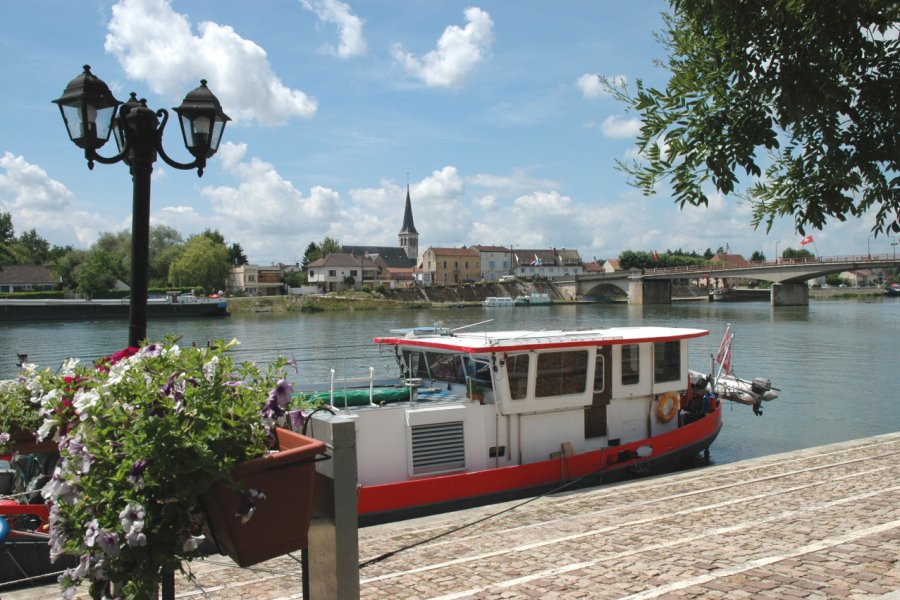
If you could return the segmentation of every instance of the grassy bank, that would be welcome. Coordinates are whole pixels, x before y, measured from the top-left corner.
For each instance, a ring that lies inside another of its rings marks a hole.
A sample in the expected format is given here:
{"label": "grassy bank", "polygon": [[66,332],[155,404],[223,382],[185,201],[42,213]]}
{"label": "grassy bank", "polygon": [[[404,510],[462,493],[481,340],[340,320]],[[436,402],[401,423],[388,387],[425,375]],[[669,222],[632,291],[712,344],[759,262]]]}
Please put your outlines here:
{"label": "grassy bank", "polygon": [[424,302],[406,302],[385,299],[376,295],[354,292],[339,295],[307,296],[275,296],[242,298],[238,297],[228,299],[228,309],[231,314],[310,312],[337,311],[374,310],[413,308],[431,308],[433,304]]}

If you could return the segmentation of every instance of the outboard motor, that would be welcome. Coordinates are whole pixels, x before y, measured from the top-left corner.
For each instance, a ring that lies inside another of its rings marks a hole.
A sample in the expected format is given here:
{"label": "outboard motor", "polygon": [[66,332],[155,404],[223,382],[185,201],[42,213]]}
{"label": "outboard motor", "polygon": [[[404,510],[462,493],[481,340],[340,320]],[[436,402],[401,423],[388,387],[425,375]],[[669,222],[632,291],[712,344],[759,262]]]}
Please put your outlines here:
{"label": "outboard motor", "polygon": [[767,391],[771,389],[771,382],[769,379],[761,378],[754,378],[751,382],[751,390],[754,394],[761,395]]}

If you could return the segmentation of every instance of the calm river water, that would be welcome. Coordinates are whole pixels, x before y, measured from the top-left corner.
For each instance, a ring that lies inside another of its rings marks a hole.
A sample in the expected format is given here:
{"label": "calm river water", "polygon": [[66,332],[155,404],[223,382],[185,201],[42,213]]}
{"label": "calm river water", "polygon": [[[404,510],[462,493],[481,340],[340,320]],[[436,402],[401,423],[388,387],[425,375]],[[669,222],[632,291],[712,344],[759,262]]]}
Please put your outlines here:
{"label": "calm river water", "polygon": [[[261,314],[218,319],[156,320],[149,322],[148,337],[159,340],[168,334],[183,335],[181,344],[236,338],[242,342],[235,351],[241,359],[267,361],[279,354],[295,356],[300,366],[299,382],[326,380],[331,366],[352,376],[366,375],[372,365],[378,375],[395,375],[393,356],[371,344],[372,338],[393,329],[442,323],[448,328],[494,319],[483,327],[494,329],[585,327],[648,324],[707,328],[711,335],[692,342],[691,368],[708,372],[710,354],[716,351],[729,322],[735,335],[734,372],[743,378],[767,377],[781,390],[779,398],[764,405],[764,416],[756,417],[749,406],[726,404],[723,430],[710,452],[714,462],[719,463],[896,431],[900,426],[900,300],[887,298],[864,301],[812,301],[808,307],[772,307],[765,303],[717,303],[695,302],[649,307],[595,304],[517,308],[372,311],[283,315]],[[64,357],[77,356],[87,361],[123,347],[127,339],[126,321],[0,323],[0,379],[15,376],[16,352],[28,353],[31,363],[56,368]]]}

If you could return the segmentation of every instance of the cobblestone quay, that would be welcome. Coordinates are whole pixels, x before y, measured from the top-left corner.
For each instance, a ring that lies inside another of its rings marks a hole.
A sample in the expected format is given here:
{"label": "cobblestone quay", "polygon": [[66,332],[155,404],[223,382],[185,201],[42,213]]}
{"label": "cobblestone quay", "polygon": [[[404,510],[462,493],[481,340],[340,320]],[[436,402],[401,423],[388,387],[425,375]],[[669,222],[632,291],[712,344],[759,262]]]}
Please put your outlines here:
{"label": "cobblestone quay", "polygon": [[[504,598],[630,598],[900,598],[900,442],[898,433],[705,468],[673,475],[545,497],[524,504],[511,503],[360,529],[360,557],[362,564],[407,546],[419,544],[361,568],[361,598]],[[255,599],[300,598],[300,564],[286,556],[252,569],[240,570],[222,556],[191,564],[196,579],[176,578],[178,598]],[[54,585],[0,594],[6,600],[29,600],[59,596]]]}

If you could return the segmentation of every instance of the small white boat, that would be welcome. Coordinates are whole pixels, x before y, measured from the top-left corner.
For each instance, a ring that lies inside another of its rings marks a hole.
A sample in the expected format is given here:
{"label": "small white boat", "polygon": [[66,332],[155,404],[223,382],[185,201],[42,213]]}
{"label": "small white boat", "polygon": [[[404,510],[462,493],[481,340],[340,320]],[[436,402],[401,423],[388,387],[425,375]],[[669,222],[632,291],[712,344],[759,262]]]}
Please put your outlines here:
{"label": "small white boat", "polygon": [[715,392],[721,399],[732,401],[751,406],[757,415],[762,415],[761,405],[762,401],[770,401],[775,399],[779,396],[777,388],[773,388],[770,380],[762,377],[757,377],[748,380],[737,377],[732,370],[732,355],[733,335],[730,331],[730,324],[726,329],[725,335],[715,358],[715,364],[716,376],[704,375],[697,371],[689,371],[693,389],[708,389]]}
{"label": "small white boat", "polygon": [[487,307],[512,307],[516,305],[512,297],[506,297],[488,297],[482,302],[482,306]]}

